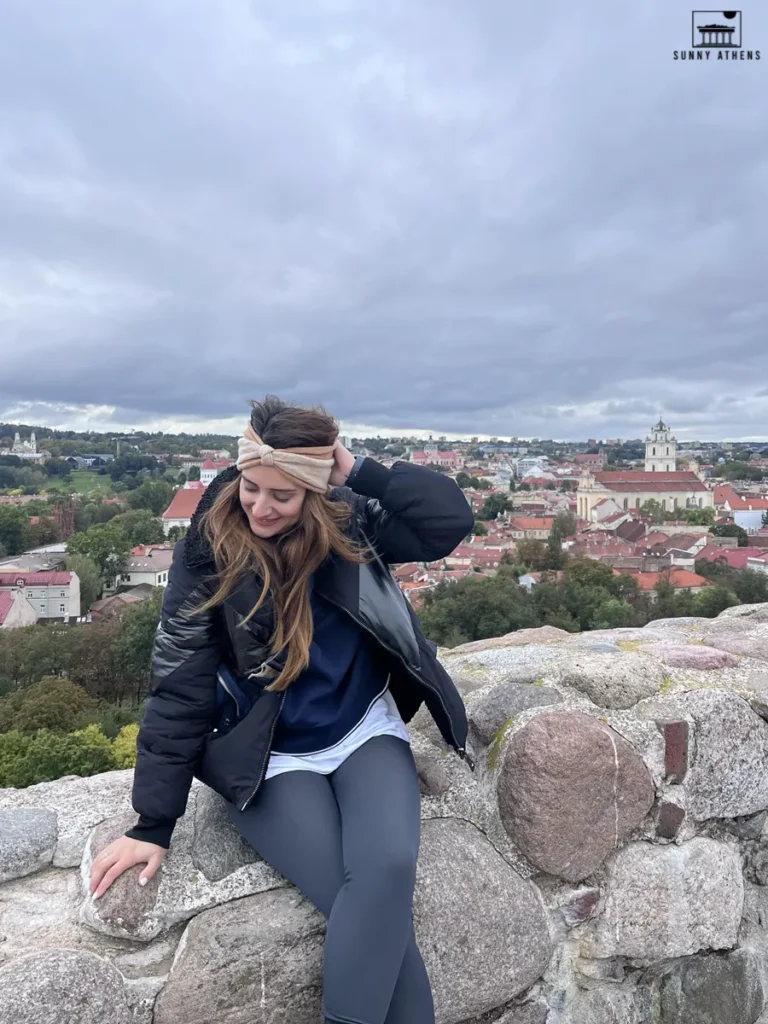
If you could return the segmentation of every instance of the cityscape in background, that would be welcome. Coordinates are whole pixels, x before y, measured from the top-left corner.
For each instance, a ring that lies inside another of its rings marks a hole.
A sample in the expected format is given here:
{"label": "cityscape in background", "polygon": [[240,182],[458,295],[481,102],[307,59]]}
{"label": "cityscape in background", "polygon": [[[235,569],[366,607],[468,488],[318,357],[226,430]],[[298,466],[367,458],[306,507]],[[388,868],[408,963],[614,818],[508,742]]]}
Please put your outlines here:
{"label": "cityscape in background", "polygon": [[[471,577],[494,577],[504,565],[516,567],[518,585],[530,592],[551,574],[562,573],[566,558],[584,557],[610,567],[613,574],[634,579],[637,590],[654,598],[660,582],[693,596],[717,585],[717,570],[768,574],[768,443],[680,442],[661,417],[642,439],[588,439],[580,443],[493,437],[488,442],[440,437],[340,437],[351,453],[366,455],[390,467],[403,460],[456,478],[476,516],[476,529],[450,555],[434,563],[399,565],[393,571],[405,596],[417,610],[438,586]],[[174,543],[185,534],[205,488],[234,461],[235,437],[192,438],[187,435],[92,435],[0,424],[0,629],[45,622],[86,623],[150,599],[155,589],[166,587]],[[86,589],[68,559],[80,555],[96,568]]]}

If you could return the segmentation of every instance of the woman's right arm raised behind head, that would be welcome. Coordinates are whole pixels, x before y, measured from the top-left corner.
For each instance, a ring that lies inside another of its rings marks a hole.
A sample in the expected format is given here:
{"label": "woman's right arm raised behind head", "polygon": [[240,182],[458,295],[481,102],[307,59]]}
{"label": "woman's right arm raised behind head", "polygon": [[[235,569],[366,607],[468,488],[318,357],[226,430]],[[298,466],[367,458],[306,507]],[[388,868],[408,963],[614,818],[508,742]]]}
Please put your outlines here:
{"label": "woman's right arm raised behind head", "polygon": [[184,565],[184,539],[175,548],[152,657],[150,696],[138,736],[138,749],[132,800],[134,809],[140,816],[138,824],[126,833],[130,837],[168,848],[176,820],[184,814],[194,771],[212,724],[216,703],[216,672],[221,659],[221,639],[216,608],[196,615],[192,614],[211,594],[207,568],[195,570]]}

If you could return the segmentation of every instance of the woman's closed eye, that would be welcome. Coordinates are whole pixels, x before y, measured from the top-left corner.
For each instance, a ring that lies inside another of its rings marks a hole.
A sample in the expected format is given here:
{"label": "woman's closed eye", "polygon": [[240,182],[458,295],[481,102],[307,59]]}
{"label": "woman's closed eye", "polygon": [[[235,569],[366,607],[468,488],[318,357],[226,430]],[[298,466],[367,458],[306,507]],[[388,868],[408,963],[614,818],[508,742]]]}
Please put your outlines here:
{"label": "woman's closed eye", "polygon": [[[282,495],[278,492],[273,492],[273,495],[276,501],[283,504],[288,503],[292,499],[296,492],[290,492],[286,495]],[[254,495],[259,493],[258,489],[245,487],[244,489],[245,493]]]}

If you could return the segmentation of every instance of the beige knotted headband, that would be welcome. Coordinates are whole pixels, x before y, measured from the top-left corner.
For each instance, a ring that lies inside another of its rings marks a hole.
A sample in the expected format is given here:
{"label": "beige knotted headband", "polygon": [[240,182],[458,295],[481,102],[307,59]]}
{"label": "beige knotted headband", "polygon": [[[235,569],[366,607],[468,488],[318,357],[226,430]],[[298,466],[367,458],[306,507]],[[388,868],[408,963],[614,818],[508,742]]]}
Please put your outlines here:
{"label": "beige knotted headband", "polygon": [[335,462],[333,446],[284,448],[277,449],[265,444],[249,423],[243,436],[238,440],[238,451],[237,468],[242,471],[262,465],[276,468],[310,490],[325,494],[329,486],[329,478]]}

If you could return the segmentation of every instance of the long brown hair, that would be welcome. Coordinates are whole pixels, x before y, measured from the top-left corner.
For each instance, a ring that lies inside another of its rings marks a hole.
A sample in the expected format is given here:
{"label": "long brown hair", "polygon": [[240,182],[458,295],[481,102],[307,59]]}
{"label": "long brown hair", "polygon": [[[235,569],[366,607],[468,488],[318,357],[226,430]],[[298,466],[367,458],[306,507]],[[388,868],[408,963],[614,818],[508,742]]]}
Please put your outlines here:
{"label": "long brown hair", "polygon": [[[198,611],[202,611],[223,603],[245,575],[254,574],[263,581],[261,595],[242,625],[256,613],[272,591],[275,609],[276,628],[270,640],[273,656],[288,648],[284,668],[267,689],[277,691],[285,690],[308,665],[313,623],[308,587],[309,576],[333,553],[355,564],[365,562],[371,557],[344,532],[353,515],[352,507],[343,501],[332,502],[325,495],[307,490],[300,519],[281,534],[269,539],[258,538],[251,530],[239,496],[240,476],[223,487],[201,524],[203,534],[212,546],[217,570],[217,591]],[[275,448],[332,446],[338,435],[337,422],[321,407],[306,408],[287,404],[272,394],[260,402],[251,402],[250,424],[264,442]]]}

